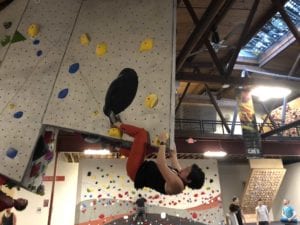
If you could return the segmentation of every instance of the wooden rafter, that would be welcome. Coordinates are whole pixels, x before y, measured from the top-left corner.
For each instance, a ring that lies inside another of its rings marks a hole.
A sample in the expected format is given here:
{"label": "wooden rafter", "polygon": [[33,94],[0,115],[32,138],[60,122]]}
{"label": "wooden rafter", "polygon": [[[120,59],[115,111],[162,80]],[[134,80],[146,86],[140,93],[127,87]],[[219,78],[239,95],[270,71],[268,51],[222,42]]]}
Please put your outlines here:
{"label": "wooden rafter", "polygon": [[[245,79],[244,79],[240,77],[236,77],[230,76],[227,80],[227,82],[233,85],[240,85],[244,84],[251,85],[258,85],[256,84],[265,85],[274,85],[287,86],[297,92],[299,92],[299,89],[300,81],[287,79],[285,78],[278,78],[274,79],[273,77],[265,77],[253,75],[250,76],[252,77]],[[207,75],[203,74],[200,76],[197,74],[190,72],[181,72],[176,74],[176,80],[186,82],[191,82],[220,83],[224,83],[225,80],[221,77],[217,75]]]}
{"label": "wooden rafter", "polygon": [[249,27],[250,27],[255,14],[255,13],[260,1],[258,0],[254,0],[252,7],[247,18],[246,22],[244,26],[237,45],[228,63],[228,66],[226,70],[226,77],[230,77],[229,76],[232,72],[234,65],[235,64],[239,53],[241,49],[244,45],[242,44],[244,43],[248,33],[249,33]]}
{"label": "wooden rafter", "polygon": [[197,25],[183,47],[176,60],[176,72],[180,71],[180,70],[187,59],[192,52],[199,41],[208,31],[210,29],[212,21],[214,20],[225,1],[226,0],[222,0],[218,1],[211,1],[210,5],[209,6],[199,21]]}
{"label": "wooden rafter", "polygon": [[205,87],[208,95],[211,101],[211,102],[214,106],[218,114],[221,119],[222,122],[228,134],[229,133],[230,135],[230,129],[224,116],[223,115],[223,114],[218,105],[215,99],[211,93],[207,84],[205,84]]}

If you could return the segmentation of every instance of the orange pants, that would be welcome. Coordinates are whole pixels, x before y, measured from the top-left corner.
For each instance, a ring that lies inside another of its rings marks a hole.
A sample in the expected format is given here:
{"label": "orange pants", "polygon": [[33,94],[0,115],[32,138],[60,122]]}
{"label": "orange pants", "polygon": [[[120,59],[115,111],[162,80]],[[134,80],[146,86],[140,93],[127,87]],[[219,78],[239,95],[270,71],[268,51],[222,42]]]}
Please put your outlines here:
{"label": "orange pants", "polygon": [[130,150],[122,148],[119,151],[125,155],[128,155],[126,166],[127,173],[133,182],[134,181],[138,170],[144,161],[145,155],[146,155],[148,139],[148,133],[145,129],[136,127],[131,125],[123,124],[119,127],[123,132],[135,138],[134,139],[134,140]]}

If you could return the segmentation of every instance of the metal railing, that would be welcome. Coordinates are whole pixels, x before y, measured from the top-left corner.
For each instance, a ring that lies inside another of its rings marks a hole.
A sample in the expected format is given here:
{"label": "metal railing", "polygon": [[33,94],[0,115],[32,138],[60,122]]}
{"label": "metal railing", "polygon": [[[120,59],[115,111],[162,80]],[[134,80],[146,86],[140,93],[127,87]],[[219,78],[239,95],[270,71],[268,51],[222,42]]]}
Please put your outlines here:
{"label": "metal railing", "polygon": [[[182,132],[186,131],[195,132],[201,136],[203,135],[212,134],[224,134],[222,135],[228,134],[222,121],[214,120],[206,120],[186,119],[176,119],[175,122],[175,128],[177,132]],[[227,125],[231,128],[231,134],[229,135],[242,135],[242,127],[240,122],[235,122],[233,125],[233,121],[227,121]],[[276,135],[282,136],[293,137],[299,137],[300,135],[300,126],[296,126],[298,127],[291,128],[282,132]],[[257,123],[257,128],[260,133],[263,133],[274,129],[274,126],[270,123]]]}

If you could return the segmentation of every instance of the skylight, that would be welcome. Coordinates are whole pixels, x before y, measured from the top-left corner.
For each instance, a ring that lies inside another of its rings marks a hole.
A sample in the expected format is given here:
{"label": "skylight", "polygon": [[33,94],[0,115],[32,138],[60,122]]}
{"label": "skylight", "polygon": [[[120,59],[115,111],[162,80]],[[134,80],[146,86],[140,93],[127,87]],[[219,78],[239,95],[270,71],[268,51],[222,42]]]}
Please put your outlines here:
{"label": "skylight", "polygon": [[[248,42],[244,48],[242,48],[239,54],[239,57],[243,57],[255,59],[259,59],[261,55],[277,43],[280,42],[290,34],[289,28],[288,27],[282,18],[279,12],[277,12],[274,17],[272,17],[254,37]],[[289,16],[295,26],[299,29],[300,25],[300,0],[290,0],[284,6],[285,10]]]}

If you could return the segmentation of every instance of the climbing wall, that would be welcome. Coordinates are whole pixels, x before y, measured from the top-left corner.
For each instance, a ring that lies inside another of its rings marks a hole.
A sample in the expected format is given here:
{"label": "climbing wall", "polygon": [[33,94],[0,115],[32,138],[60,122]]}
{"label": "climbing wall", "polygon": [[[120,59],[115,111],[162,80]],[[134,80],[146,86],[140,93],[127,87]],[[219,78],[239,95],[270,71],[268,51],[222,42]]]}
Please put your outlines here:
{"label": "climbing wall", "polygon": [[[206,179],[203,187],[198,190],[192,190],[187,187],[183,193],[176,195],[163,195],[151,189],[147,188],[136,190],[133,183],[128,177],[124,169],[126,166],[126,160],[118,159],[99,159],[95,160],[89,159],[80,161],[79,167],[77,204],[75,224],[82,225],[88,222],[92,224],[104,224],[118,218],[123,218],[124,215],[131,215],[135,213],[135,201],[139,193],[147,199],[147,213],[152,213],[159,214],[166,211],[167,215],[177,216],[179,220],[183,218],[207,224],[219,224],[223,218],[223,210],[221,206],[221,196],[217,160],[180,160],[183,167],[188,166],[194,163],[198,164],[205,173]],[[164,224],[163,221],[155,224]],[[155,221],[149,221],[151,224]]]}
{"label": "climbing wall", "polygon": [[[12,18],[8,15],[13,15],[17,18],[21,18],[19,24],[17,19],[12,20],[12,27],[14,26],[18,32],[17,37],[14,42],[8,43],[6,53],[2,55],[3,61],[0,70],[0,160],[0,173],[18,182],[22,181],[25,172],[30,163],[34,147],[42,130],[42,120],[60,65],[63,56],[74,24],[81,5],[81,1],[75,0],[45,0],[41,1],[31,0],[25,7],[22,1],[16,0],[4,10],[9,12],[6,17],[1,16],[0,24]],[[34,38],[30,38],[27,34],[28,27],[34,23],[40,27],[39,32]]]}
{"label": "climbing wall", "polygon": [[[106,92],[110,84],[124,68],[132,68],[137,72],[139,79],[139,85],[136,96],[132,104],[120,115],[123,122],[147,128],[152,136],[163,131],[170,131],[170,120],[172,103],[171,99],[172,87],[173,60],[174,33],[174,14],[175,10],[173,1],[165,1],[155,0],[151,1],[141,0],[124,1],[120,0],[103,1],[97,0],[84,1],[72,36],[58,76],[50,102],[43,122],[50,125],[103,135],[107,135],[107,131],[110,125],[108,120],[102,112]],[[158,96],[158,104],[152,108],[145,107],[144,102],[147,96],[152,93]],[[84,46],[80,42],[80,38],[84,33],[88,36]]]}
{"label": "climbing wall", "polygon": [[268,207],[270,209],[274,200],[275,199],[286,171],[283,167],[281,159],[251,159],[250,162],[251,173],[243,194],[242,201],[242,208],[245,215],[248,218],[249,222],[255,221],[255,208],[257,204],[258,199],[262,199],[262,200]]}
{"label": "climbing wall", "polygon": [[15,0],[8,4],[10,5],[2,10],[1,9],[0,18],[1,23],[0,26],[0,43],[1,41],[0,50],[0,57],[1,63],[5,57],[11,43],[15,36],[14,35],[18,26],[20,22],[24,11],[28,4],[29,0]]}

